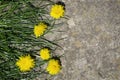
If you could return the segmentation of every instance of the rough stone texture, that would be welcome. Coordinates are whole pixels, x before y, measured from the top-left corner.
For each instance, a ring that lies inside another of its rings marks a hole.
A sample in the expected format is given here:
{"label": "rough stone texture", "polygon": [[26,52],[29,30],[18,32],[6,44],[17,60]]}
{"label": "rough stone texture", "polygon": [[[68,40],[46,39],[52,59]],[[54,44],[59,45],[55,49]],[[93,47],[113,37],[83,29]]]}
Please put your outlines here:
{"label": "rough stone texture", "polygon": [[62,70],[59,75],[55,76],[52,80],[120,80],[120,0],[62,0],[66,5],[66,16],[67,14],[69,16],[69,20],[67,20],[66,24],[62,25],[59,30],[64,32],[59,33],[55,32],[54,37],[55,38],[59,39],[60,38],[64,38],[63,40],[59,41],[59,43],[63,48],[56,51],[56,54],[64,54],[64,57],[61,58],[63,67]]}

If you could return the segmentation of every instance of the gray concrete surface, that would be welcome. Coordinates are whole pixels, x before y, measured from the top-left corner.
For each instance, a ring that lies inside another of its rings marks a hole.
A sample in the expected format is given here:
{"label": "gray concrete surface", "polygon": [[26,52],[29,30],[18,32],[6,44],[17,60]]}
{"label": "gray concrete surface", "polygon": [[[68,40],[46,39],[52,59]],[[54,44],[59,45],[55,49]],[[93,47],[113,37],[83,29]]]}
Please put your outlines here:
{"label": "gray concrete surface", "polygon": [[59,39],[60,38],[66,38],[58,42],[63,48],[56,51],[56,54],[64,54],[64,57],[61,58],[63,67],[59,75],[53,77],[52,80],[120,80],[120,0],[62,0],[66,5],[66,15],[70,16],[69,20],[66,20],[66,23],[59,28],[59,30],[64,32],[58,33],[56,31],[53,37],[50,36],[51,39],[55,38]]}
{"label": "gray concrete surface", "polygon": [[65,24],[59,29],[65,31],[61,33],[60,32],[60,36],[55,36],[58,38],[65,38],[65,39],[59,42],[64,49],[62,50],[57,51],[60,55],[62,52],[65,56],[61,58],[63,67],[61,72],[59,75],[55,76],[53,80],[120,80],[120,0],[63,0],[64,3],[65,1],[66,7],[66,15],[69,15],[70,18],[69,19],[67,22],[67,24]]}

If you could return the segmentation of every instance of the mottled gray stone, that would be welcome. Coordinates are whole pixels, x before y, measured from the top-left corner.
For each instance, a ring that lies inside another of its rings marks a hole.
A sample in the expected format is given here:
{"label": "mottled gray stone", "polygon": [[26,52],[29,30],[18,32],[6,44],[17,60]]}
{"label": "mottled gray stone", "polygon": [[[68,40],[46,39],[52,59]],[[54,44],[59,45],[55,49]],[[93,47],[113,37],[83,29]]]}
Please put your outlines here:
{"label": "mottled gray stone", "polygon": [[56,36],[53,37],[56,38],[66,38],[58,42],[64,48],[57,51],[55,52],[58,54],[64,54],[64,57],[61,58],[63,69],[62,67],[61,73],[51,79],[54,80],[120,80],[120,0],[62,0],[66,5],[66,15],[68,15],[70,20],[66,20],[66,24],[62,25],[58,30],[64,31],[60,33],[51,34]]}

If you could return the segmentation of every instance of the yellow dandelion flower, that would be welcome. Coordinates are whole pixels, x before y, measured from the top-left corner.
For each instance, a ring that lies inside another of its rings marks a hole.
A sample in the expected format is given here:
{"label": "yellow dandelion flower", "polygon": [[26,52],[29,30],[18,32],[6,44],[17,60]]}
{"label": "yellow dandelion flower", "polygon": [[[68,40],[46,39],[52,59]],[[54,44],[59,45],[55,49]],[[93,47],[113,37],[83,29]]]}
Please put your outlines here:
{"label": "yellow dandelion flower", "polygon": [[19,67],[20,71],[24,71],[22,72],[28,71],[32,68],[33,68],[35,64],[34,63],[34,59],[32,59],[30,55],[26,55],[28,56],[23,56],[19,57],[19,59],[16,63],[17,66]]}
{"label": "yellow dandelion flower", "polygon": [[45,30],[46,30],[47,26],[46,24],[41,22],[42,23],[38,23],[40,24],[34,26],[34,34],[36,37],[36,38],[44,34]]}
{"label": "yellow dandelion flower", "polygon": [[64,11],[65,13],[64,6],[57,4],[54,5],[53,4],[50,12],[50,16],[56,19],[58,19],[64,16]]}
{"label": "yellow dandelion flower", "polygon": [[50,50],[46,48],[44,48],[40,50],[40,55],[41,59],[46,60],[48,60],[50,57]]}
{"label": "yellow dandelion flower", "polygon": [[47,72],[48,70],[49,74],[54,75],[60,72],[61,68],[61,64],[60,66],[59,60],[51,59],[48,63],[48,65],[46,69]]}

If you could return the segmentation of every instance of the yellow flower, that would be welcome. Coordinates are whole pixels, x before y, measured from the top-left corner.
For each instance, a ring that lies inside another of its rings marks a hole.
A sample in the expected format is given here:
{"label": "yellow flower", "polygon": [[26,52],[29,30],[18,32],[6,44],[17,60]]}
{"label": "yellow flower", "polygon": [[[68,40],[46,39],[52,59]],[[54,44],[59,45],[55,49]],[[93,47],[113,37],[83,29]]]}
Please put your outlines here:
{"label": "yellow flower", "polygon": [[19,67],[20,71],[24,71],[22,72],[28,71],[32,68],[33,68],[35,64],[34,63],[34,59],[32,59],[30,55],[26,55],[28,56],[23,56],[19,57],[19,59],[16,63],[17,66]]}
{"label": "yellow flower", "polygon": [[41,22],[42,23],[38,23],[40,24],[34,26],[34,34],[36,37],[36,38],[44,34],[45,30],[46,30],[47,26],[46,24]]}
{"label": "yellow flower", "polygon": [[57,4],[54,5],[53,4],[50,12],[50,16],[56,19],[58,19],[64,16],[64,11],[65,13],[64,6]]}
{"label": "yellow flower", "polygon": [[47,72],[48,70],[49,74],[54,75],[60,72],[61,68],[61,64],[60,66],[59,60],[51,59],[48,63],[48,65],[46,69]]}
{"label": "yellow flower", "polygon": [[40,50],[40,57],[44,60],[48,60],[50,57],[50,53],[49,49],[45,48],[44,48]]}

